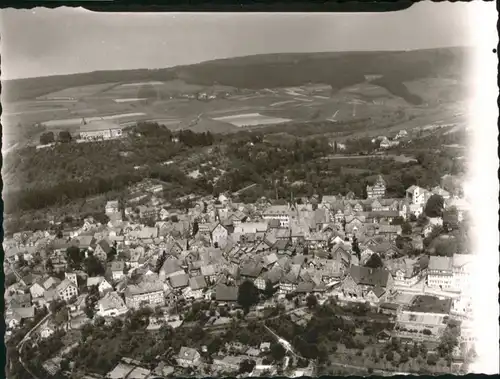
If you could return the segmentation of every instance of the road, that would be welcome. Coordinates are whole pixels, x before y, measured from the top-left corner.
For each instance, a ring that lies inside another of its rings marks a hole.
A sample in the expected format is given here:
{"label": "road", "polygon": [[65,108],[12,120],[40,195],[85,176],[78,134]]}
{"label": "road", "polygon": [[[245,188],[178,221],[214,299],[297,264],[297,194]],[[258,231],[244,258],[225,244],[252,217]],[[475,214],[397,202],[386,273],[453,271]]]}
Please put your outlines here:
{"label": "road", "polygon": [[18,343],[17,348],[19,356],[19,361],[25,370],[35,379],[39,379],[38,377],[31,372],[25,363],[22,359],[22,348],[24,347],[24,343],[28,340],[33,332],[38,329],[41,325],[47,321],[47,320],[51,315],[50,310],[49,313],[32,328],[28,331],[21,341]]}

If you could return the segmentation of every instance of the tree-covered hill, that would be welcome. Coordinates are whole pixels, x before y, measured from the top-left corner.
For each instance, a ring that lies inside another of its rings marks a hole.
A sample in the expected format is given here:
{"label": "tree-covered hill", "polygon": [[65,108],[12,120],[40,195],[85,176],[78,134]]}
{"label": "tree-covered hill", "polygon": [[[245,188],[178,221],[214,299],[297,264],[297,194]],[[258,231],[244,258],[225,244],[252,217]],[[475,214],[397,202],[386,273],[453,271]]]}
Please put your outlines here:
{"label": "tree-covered hill", "polygon": [[178,78],[192,84],[210,85],[217,84],[243,88],[256,89],[298,86],[310,83],[321,83],[331,85],[336,90],[366,81],[365,75],[381,75],[382,77],[374,83],[387,89],[393,94],[404,98],[411,103],[418,103],[423,100],[408,91],[403,82],[422,78],[445,77],[457,79],[463,78],[468,58],[471,54],[470,49],[460,47],[409,51],[308,53],[267,54],[208,61],[197,64],[170,68],[150,70],[100,71],[81,74],[3,81],[5,101],[29,99],[69,87],[104,83],[155,80],[164,81]]}

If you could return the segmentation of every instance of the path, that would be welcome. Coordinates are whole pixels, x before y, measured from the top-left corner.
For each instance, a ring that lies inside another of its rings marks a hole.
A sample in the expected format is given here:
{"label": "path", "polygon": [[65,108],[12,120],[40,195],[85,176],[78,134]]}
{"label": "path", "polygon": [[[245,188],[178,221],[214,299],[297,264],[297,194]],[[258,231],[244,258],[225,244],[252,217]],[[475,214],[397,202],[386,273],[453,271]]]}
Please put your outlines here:
{"label": "path", "polygon": [[283,338],[277,335],[275,332],[265,325],[264,326],[277,340],[279,344],[281,344],[286,351],[289,352],[297,358],[304,359],[303,357],[298,354],[294,351],[291,343]]}
{"label": "path", "polygon": [[31,372],[22,359],[22,349],[24,346],[24,344],[34,331],[47,321],[48,318],[52,315],[50,311],[49,312],[49,313],[32,328],[28,331],[21,341],[18,343],[17,348],[19,356],[19,361],[25,370],[35,379],[39,379],[38,377]]}

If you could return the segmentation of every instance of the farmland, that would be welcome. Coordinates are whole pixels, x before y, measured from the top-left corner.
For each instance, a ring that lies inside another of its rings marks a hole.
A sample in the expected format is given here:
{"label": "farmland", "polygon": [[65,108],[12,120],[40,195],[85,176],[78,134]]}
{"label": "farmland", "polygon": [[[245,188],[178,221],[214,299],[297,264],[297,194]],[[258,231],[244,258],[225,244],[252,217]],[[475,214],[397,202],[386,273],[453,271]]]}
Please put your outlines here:
{"label": "farmland", "polygon": [[[21,146],[37,144],[40,134],[46,131],[74,130],[85,116],[86,121],[103,118],[124,125],[131,125],[137,121],[156,121],[173,130],[190,129],[196,132],[233,133],[245,128],[280,128],[279,133],[287,132],[286,128],[302,128],[304,124],[312,122],[332,122],[329,132],[341,136],[374,136],[399,130],[419,128],[447,120],[454,123],[460,122],[460,118],[455,116],[464,92],[461,68],[464,52],[460,50],[440,49],[405,53],[329,53],[244,57],[161,70],[141,70],[102,72],[47,78],[26,79],[4,83],[6,90],[2,119],[5,145],[10,146],[17,142]],[[425,69],[415,71],[410,55],[430,62]],[[365,124],[338,134],[336,123],[360,123]],[[386,69],[397,64],[399,68],[397,79]],[[363,63],[372,70],[378,66],[379,74],[364,72]],[[342,78],[330,76],[342,68]],[[452,63],[443,73],[444,61]],[[252,83],[243,77],[255,76]],[[287,62],[291,58],[295,62],[291,67]]]}
{"label": "farmland", "polygon": [[240,127],[256,125],[277,124],[285,122],[289,122],[290,120],[282,118],[276,118],[264,116],[258,113],[251,113],[247,114],[240,114],[232,116],[226,116],[213,119],[217,121],[228,122],[234,125]]}

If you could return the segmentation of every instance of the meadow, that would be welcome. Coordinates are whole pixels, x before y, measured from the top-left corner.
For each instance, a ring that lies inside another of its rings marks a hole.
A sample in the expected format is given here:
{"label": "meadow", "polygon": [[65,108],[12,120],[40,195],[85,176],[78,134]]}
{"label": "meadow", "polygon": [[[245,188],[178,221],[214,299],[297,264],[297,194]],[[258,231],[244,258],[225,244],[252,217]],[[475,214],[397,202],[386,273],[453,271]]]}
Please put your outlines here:
{"label": "meadow", "polygon": [[91,96],[104,91],[118,84],[116,83],[105,83],[103,84],[89,85],[85,86],[73,87],[67,88],[60,91],[53,92],[43,96],[36,98],[42,100],[48,99],[69,98],[78,99],[86,97]]}
{"label": "meadow", "polygon": [[292,120],[281,118],[276,118],[265,116],[258,113],[248,113],[246,114],[238,114],[240,115],[226,116],[213,119],[217,121],[227,122],[238,127],[251,126],[255,125],[278,124],[288,122]]}

